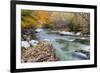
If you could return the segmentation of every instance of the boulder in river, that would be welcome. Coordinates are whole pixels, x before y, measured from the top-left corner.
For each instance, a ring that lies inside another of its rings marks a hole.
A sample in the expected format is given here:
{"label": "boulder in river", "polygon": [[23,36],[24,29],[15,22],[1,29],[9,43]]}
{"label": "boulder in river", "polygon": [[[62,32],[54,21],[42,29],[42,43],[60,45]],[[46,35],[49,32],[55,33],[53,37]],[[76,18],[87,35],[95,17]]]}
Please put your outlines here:
{"label": "boulder in river", "polygon": [[77,56],[85,59],[89,59],[90,57],[90,47],[86,46],[88,47],[84,47],[79,50],[77,50],[75,51],[75,55],[77,55]]}
{"label": "boulder in river", "polygon": [[37,33],[38,31],[38,33],[43,31],[43,29],[41,28],[39,28],[35,30]]}
{"label": "boulder in river", "polygon": [[61,35],[75,35],[71,32],[62,31],[58,33]]}
{"label": "boulder in river", "polygon": [[28,42],[31,44],[29,45],[35,46],[40,42],[36,40],[32,40]]}
{"label": "boulder in river", "polygon": [[79,35],[77,36],[81,35],[81,32],[77,32],[76,35]]}
{"label": "boulder in river", "polygon": [[86,54],[79,52],[74,52],[74,56],[80,57],[82,59],[89,59],[89,55],[88,57]]}
{"label": "boulder in river", "polygon": [[21,41],[21,47],[26,48],[26,49],[30,47],[30,44],[26,41]]}

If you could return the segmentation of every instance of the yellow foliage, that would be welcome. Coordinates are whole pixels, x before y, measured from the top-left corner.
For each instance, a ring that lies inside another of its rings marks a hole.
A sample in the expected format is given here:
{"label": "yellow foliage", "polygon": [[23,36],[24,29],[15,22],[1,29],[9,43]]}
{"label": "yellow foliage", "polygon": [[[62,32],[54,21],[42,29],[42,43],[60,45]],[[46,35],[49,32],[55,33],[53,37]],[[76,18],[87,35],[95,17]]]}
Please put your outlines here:
{"label": "yellow foliage", "polygon": [[[22,10],[22,18],[21,23],[22,27],[27,27],[31,25],[32,27],[32,24],[35,28],[39,28],[44,26],[44,25],[49,23],[49,13],[45,11],[29,11],[28,13],[28,10]],[[25,14],[25,12],[26,12],[26,13]]]}
{"label": "yellow foliage", "polygon": [[89,19],[89,14],[87,13],[82,13],[68,12],[62,12],[54,11],[56,12],[51,11],[47,11],[35,10],[36,11],[32,10],[22,10],[21,13],[21,25],[23,28],[27,27],[31,27],[31,26],[35,28],[40,28],[46,26],[44,25],[48,26],[53,27],[56,25],[61,25],[62,27],[62,24],[66,25],[71,23],[74,25],[72,26],[77,25],[81,25],[85,24],[85,25],[89,26],[89,22],[90,24]]}

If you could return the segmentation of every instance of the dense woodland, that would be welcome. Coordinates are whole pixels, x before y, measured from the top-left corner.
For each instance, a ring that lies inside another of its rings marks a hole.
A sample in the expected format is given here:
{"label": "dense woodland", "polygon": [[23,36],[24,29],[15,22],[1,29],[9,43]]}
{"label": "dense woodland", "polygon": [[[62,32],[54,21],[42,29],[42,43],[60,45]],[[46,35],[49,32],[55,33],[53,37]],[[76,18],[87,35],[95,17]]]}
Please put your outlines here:
{"label": "dense woodland", "polygon": [[56,11],[58,12],[48,11],[38,11],[34,10],[36,11],[32,10],[22,10],[21,13],[21,23],[22,29],[27,28],[35,28],[33,29],[44,27],[54,29],[69,31],[69,32],[72,31],[77,32],[81,32],[83,34],[90,34],[90,15],[89,13],[85,13],[81,12],[80,13],[76,12],[60,12]]}

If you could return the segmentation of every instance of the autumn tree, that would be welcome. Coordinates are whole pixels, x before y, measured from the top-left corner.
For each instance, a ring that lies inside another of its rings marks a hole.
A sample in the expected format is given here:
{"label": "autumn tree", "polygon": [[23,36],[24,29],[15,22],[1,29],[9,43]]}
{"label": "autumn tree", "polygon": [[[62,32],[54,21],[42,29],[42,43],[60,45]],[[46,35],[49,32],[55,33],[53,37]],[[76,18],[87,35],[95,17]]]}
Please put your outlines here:
{"label": "autumn tree", "polygon": [[56,29],[58,28],[63,29],[68,31],[81,32],[84,34],[89,34],[90,32],[90,15],[89,13],[77,12],[70,12],[56,11],[49,11],[35,10],[21,10],[21,25],[23,28],[27,28],[25,27],[30,28],[30,27],[32,28],[34,27],[35,28],[48,27]]}
{"label": "autumn tree", "polygon": [[38,11],[26,10],[22,10],[21,13],[21,23],[22,27],[30,27],[34,26],[36,28],[40,28],[47,24],[49,24],[49,16],[50,16],[49,12],[45,11]]}

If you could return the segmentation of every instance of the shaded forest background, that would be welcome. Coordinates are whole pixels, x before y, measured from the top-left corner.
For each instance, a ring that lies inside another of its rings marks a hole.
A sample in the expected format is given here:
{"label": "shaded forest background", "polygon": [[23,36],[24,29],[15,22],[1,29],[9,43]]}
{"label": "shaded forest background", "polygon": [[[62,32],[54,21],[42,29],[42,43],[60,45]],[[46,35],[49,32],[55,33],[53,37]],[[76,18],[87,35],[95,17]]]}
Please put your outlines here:
{"label": "shaded forest background", "polygon": [[53,11],[49,11],[33,10],[21,10],[21,25],[22,29],[29,28],[34,28],[32,29],[41,28],[49,28],[55,30],[65,31],[74,32],[81,32],[83,34],[90,34],[90,15],[89,13],[77,12],[62,12],[58,11],[60,12],[56,11],[58,12]]}

